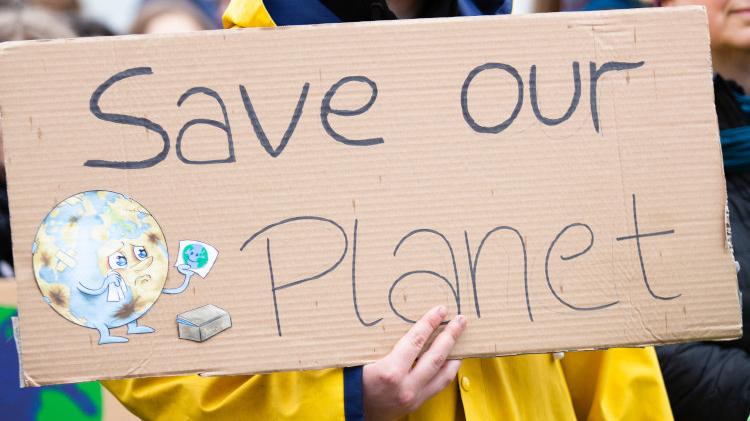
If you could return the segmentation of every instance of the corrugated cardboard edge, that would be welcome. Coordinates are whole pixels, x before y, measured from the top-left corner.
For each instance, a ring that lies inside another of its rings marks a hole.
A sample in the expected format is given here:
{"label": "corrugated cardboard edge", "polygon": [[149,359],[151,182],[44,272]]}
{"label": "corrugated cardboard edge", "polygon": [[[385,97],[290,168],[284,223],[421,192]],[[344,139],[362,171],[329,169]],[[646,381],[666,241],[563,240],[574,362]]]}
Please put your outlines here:
{"label": "corrugated cardboard edge", "polygon": [[[618,348],[643,348],[668,345],[673,344],[685,343],[687,341],[670,341],[657,344],[607,345],[601,347],[581,348],[553,351],[546,351],[515,353],[501,354],[474,354],[466,356],[463,355],[449,356],[448,360],[457,360],[469,358],[484,358],[507,357],[526,355],[543,355],[548,354],[552,357],[556,354],[564,354],[574,352],[604,351],[609,349]],[[206,371],[198,373],[191,373],[203,377],[234,376],[248,376],[258,374],[271,374],[279,371],[263,371],[248,373],[239,373],[220,371]],[[376,362],[378,360],[371,360],[360,363],[349,365],[340,365],[336,366],[324,365],[301,369],[298,371],[310,371],[334,368],[346,368],[356,366],[361,366]],[[725,341],[737,339],[719,338],[701,338],[700,341]],[[159,375],[165,377],[179,376],[184,374],[171,374]]]}
{"label": "corrugated cardboard edge", "polygon": [[21,346],[19,323],[18,317],[12,317],[11,319],[13,332],[13,336],[16,347],[18,364],[19,370],[19,387],[23,388],[29,386],[39,386],[38,384],[30,383],[31,379],[27,380],[25,379],[20,350]]}
{"label": "corrugated cardboard edge", "polygon": [[[258,371],[244,373],[230,372],[222,370],[209,370],[198,372],[190,370],[161,373],[150,376],[138,376],[134,378],[179,377],[177,376],[196,375],[203,377],[234,376],[246,376],[293,371],[311,371],[336,368],[343,368],[366,365],[378,361],[374,359],[351,364],[331,365],[314,365],[296,370],[280,370]],[[541,350],[500,354],[490,353],[486,354],[454,355],[447,358],[452,360],[470,358],[483,358],[506,357],[522,355],[539,355],[548,354],[552,356],[559,353],[580,352],[607,350],[613,348],[644,348],[657,346],[649,343],[638,343],[634,344],[614,344],[595,347],[574,348],[559,350]],[[26,375],[21,368],[21,387],[39,387],[47,385],[47,383],[41,384]],[[50,383],[48,384],[69,384],[92,381],[90,378],[71,378],[67,381]],[[725,341],[737,339],[724,337],[703,337],[695,340],[706,341]],[[97,381],[116,380],[123,380],[123,376],[107,376],[96,379]],[[682,339],[681,341],[669,341],[657,344],[659,346],[689,342]]]}
{"label": "corrugated cardboard edge", "polygon": [[[731,228],[730,219],[730,212],[728,202],[725,206],[725,225],[726,247],[730,255],[731,260],[734,262],[736,274],[742,269],[739,263],[735,258],[734,250],[732,240]],[[738,293],[738,297],[740,312],[740,320],[742,320],[742,315],[744,310],[743,306],[742,293],[741,289],[739,286],[739,278],[737,279],[738,287],[737,289]],[[740,338],[742,335],[742,330],[740,333]]]}
{"label": "corrugated cardboard edge", "polygon": [[[739,263],[735,258],[734,250],[732,240],[731,226],[730,219],[730,212],[728,202],[725,206],[725,234],[726,248],[730,254],[730,258],[731,258],[735,265],[735,269],[737,273],[741,270]],[[738,292],[741,294],[739,287],[738,288]],[[741,299],[739,304],[742,304]]]}

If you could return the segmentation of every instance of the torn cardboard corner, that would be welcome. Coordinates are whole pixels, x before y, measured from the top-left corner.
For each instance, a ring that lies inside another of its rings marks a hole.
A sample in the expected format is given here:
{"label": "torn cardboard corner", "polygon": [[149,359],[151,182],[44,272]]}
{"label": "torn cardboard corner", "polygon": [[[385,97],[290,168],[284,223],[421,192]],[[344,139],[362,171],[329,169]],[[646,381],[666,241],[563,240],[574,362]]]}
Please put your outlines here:
{"label": "torn cardboard corner", "polygon": [[[282,30],[243,30],[135,37],[16,43],[0,46],[0,99],[17,279],[24,376],[27,385],[198,372],[237,374],[358,365],[381,358],[426,310],[441,303],[470,321],[451,357],[475,357],[732,338],[741,333],[737,280],[723,220],[726,197],[713,95],[706,15],[699,7],[595,13],[465,18],[295,27]],[[49,349],[67,349],[63,358],[47,359]]]}
{"label": "torn cardboard corner", "polygon": [[24,373],[21,356],[21,342],[18,317],[12,317],[11,320],[13,333],[13,337],[17,352],[16,358],[18,358],[19,376],[19,387],[23,387],[27,386],[24,381]]}

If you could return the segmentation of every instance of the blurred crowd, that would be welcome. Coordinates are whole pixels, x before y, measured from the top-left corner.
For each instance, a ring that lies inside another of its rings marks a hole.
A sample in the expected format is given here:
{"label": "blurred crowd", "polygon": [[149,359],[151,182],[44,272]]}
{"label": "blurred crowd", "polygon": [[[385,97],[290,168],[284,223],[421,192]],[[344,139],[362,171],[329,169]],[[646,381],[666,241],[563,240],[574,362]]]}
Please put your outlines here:
{"label": "blurred crowd", "polygon": [[132,1],[54,0],[0,0],[0,41],[118,35],[132,33],[136,34],[170,32],[184,32],[221,28],[221,14],[228,2],[223,0],[154,0]]}

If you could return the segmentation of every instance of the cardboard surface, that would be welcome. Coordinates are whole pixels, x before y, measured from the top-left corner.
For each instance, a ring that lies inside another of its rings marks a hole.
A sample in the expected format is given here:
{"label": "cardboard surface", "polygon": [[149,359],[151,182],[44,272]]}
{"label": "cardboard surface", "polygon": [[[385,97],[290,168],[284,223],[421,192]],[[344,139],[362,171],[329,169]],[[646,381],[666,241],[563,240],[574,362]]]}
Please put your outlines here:
{"label": "cardboard surface", "polygon": [[[725,190],[713,97],[706,17],[700,8],[449,19],[6,44],[0,47],[0,96],[23,343],[24,382],[29,385],[111,378],[202,373],[214,375],[355,365],[381,358],[422,312],[439,303],[468,316],[470,325],[455,349],[455,358],[737,337],[742,332],[736,278],[724,228]],[[233,327],[203,343],[177,339],[175,316],[208,303],[228,311]],[[86,225],[92,241],[76,248]],[[205,278],[190,274],[213,263]],[[122,322],[137,316],[131,335]],[[102,334],[87,325],[109,323]]]}

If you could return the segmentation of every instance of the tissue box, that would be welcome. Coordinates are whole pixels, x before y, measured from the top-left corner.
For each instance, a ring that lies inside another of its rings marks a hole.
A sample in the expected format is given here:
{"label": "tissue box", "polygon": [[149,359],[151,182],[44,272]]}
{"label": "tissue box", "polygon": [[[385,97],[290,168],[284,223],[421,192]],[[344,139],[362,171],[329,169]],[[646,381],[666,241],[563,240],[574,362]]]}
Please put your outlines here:
{"label": "tissue box", "polygon": [[198,342],[203,342],[223,331],[231,327],[231,319],[228,312],[214,305],[209,304],[177,315],[178,337],[182,339],[190,340]]}

